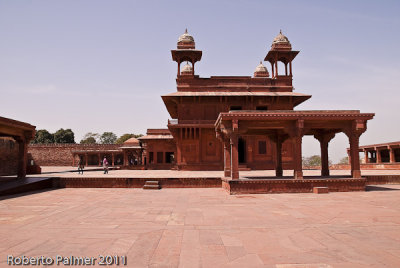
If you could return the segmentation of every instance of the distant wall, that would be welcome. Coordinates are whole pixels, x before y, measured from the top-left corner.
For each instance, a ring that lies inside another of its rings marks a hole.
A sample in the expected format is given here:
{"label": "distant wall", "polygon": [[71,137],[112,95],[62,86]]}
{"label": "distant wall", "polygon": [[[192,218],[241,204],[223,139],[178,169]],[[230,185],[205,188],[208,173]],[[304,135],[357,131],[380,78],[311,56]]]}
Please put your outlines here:
{"label": "distant wall", "polygon": [[104,150],[116,150],[120,148],[122,144],[30,144],[28,147],[28,151],[31,155],[36,164],[40,166],[73,166],[73,151],[77,151],[90,150],[95,154],[99,151]]}
{"label": "distant wall", "polygon": [[11,138],[0,138],[0,176],[9,175],[15,175],[17,174],[18,164],[18,151],[19,147],[17,142],[13,141],[15,140]]}

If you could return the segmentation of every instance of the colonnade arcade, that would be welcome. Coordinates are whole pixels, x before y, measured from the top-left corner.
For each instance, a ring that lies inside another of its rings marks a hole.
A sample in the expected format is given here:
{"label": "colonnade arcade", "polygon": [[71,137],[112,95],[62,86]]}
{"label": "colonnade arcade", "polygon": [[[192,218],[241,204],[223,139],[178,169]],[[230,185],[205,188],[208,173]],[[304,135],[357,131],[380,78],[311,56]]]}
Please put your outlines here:
{"label": "colonnade arcade", "polygon": [[104,150],[98,151],[90,150],[74,151],[72,152],[73,156],[73,166],[78,164],[79,159],[83,159],[82,160],[85,166],[101,166],[103,160],[105,156],[110,166],[125,166],[142,165],[142,148],[135,148],[121,147],[121,150]]}
{"label": "colonnade arcade", "polygon": [[360,148],[360,152],[363,152],[364,156],[364,160],[363,163],[368,164],[384,164],[388,163],[392,164],[396,163],[400,163],[400,142],[395,143],[385,144],[381,144],[374,146],[364,146]]}
{"label": "colonnade arcade", "polygon": [[124,161],[124,155],[122,150],[104,150],[98,151],[88,150],[86,151],[74,151],[72,152],[73,156],[73,166],[77,165],[80,158],[83,162],[85,166],[101,166],[103,160],[105,156],[110,166],[123,165]]}
{"label": "colonnade arcade", "polygon": [[349,140],[350,148],[351,176],[356,179],[361,177],[359,158],[359,138],[362,133],[366,131],[367,125],[367,121],[373,118],[374,114],[361,113],[358,111],[231,111],[227,113],[220,113],[215,125],[216,135],[224,143],[224,171],[225,177],[230,177],[233,179],[239,179],[239,169],[238,140],[241,135],[265,135],[276,145],[276,159],[275,169],[277,177],[281,177],[283,173],[282,166],[282,143],[288,139],[292,141],[294,150],[293,159],[294,175],[294,179],[303,179],[302,162],[302,139],[304,135],[312,135],[320,142],[322,167],[321,168],[321,176],[329,176],[328,146],[330,141],[334,138],[336,133],[342,132],[346,134]]}

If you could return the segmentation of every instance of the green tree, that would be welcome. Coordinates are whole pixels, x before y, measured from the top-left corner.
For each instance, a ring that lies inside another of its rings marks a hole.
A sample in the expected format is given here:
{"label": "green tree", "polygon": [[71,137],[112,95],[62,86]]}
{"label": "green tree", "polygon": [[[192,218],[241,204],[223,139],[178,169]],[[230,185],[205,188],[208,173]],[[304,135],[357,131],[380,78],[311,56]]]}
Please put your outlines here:
{"label": "green tree", "polygon": [[121,135],[118,139],[117,139],[115,143],[117,144],[121,144],[125,142],[127,140],[133,137],[133,138],[137,138],[143,136],[142,134],[127,134],[129,133]]}
{"label": "green tree", "polygon": [[82,144],[96,144],[97,142],[95,138],[93,137],[89,137],[85,139],[83,139],[79,142]]}
{"label": "green tree", "polygon": [[47,130],[43,129],[41,130],[39,130],[36,132],[34,140],[33,139],[32,143],[39,144],[43,144],[54,143],[54,138],[53,134],[49,133]]}
{"label": "green tree", "polygon": [[[314,156],[307,157],[303,157],[302,160],[303,166],[321,166],[322,162],[321,157],[318,155],[312,155]],[[332,165],[332,161],[328,160],[328,164],[331,165]]]}
{"label": "green tree", "polygon": [[82,144],[96,144],[98,142],[100,135],[97,133],[87,132],[89,133],[86,133],[80,142]]}
{"label": "green tree", "polygon": [[54,132],[54,137],[55,143],[75,143],[74,136],[74,134],[72,130],[70,129],[65,129],[65,130],[62,128],[55,133]]}
{"label": "green tree", "polygon": [[349,164],[349,159],[346,155],[346,157],[344,157],[340,160],[338,164]]}
{"label": "green tree", "polygon": [[314,156],[307,157],[303,157],[303,165],[306,166],[320,166],[321,164],[321,157],[318,155],[312,155]]}
{"label": "green tree", "polygon": [[100,137],[100,143],[105,144],[114,144],[116,142],[117,138],[117,136],[112,132],[104,132]]}

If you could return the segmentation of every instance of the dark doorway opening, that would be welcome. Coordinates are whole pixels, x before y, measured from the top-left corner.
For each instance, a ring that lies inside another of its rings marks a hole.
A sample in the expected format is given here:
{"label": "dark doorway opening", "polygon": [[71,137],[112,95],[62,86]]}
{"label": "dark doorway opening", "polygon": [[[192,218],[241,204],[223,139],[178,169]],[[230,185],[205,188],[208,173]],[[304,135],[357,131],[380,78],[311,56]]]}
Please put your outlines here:
{"label": "dark doorway opening", "polygon": [[387,163],[390,162],[390,157],[389,150],[387,149],[382,150],[380,152],[381,156],[381,160],[383,163]]}
{"label": "dark doorway opening", "polygon": [[174,153],[172,152],[166,152],[165,155],[165,162],[168,163],[173,163],[174,161]]}
{"label": "dark doorway opening", "polygon": [[246,143],[244,139],[243,138],[239,138],[238,143],[238,151],[239,159],[239,163],[246,163]]}
{"label": "dark doorway opening", "polygon": [[370,156],[369,161],[371,163],[376,163],[377,161],[376,155],[376,151],[369,151]]}
{"label": "dark doorway opening", "polygon": [[100,160],[99,161],[98,155],[88,155],[88,165],[92,165],[96,166],[98,165]]}
{"label": "dark doorway opening", "polygon": [[400,162],[400,148],[396,148],[398,149],[392,149],[394,150],[395,162]]}
{"label": "dark doorway opening", "polygon": [[242,107],[240,106],[230,106],[230,110],[232,111],[233,110],[242,110]]}

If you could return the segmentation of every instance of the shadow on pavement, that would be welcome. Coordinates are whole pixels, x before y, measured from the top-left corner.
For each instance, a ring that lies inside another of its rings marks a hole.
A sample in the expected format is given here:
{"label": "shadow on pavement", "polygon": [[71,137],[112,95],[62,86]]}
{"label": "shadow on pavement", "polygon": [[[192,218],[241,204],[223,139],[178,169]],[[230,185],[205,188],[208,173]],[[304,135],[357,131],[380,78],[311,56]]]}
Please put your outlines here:
{"label": "shadow on pavement", "polygon": [[366,191],[399,191],[400,189],[394,188],[389,188],[389,187],[385,185],[385,187],[381,186],[377,186],[367,185],[366,187]]}

